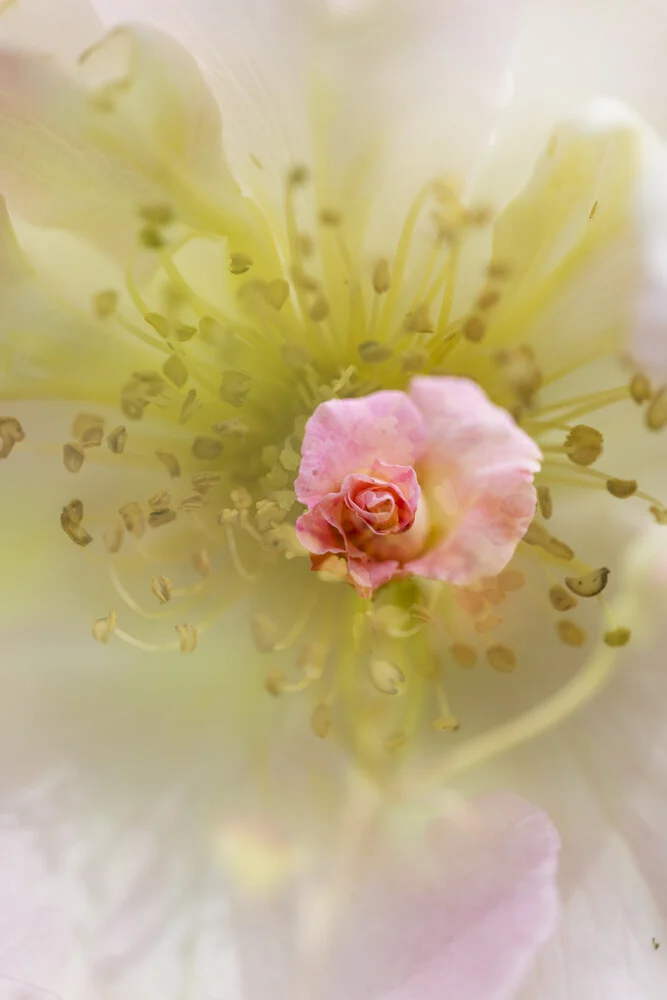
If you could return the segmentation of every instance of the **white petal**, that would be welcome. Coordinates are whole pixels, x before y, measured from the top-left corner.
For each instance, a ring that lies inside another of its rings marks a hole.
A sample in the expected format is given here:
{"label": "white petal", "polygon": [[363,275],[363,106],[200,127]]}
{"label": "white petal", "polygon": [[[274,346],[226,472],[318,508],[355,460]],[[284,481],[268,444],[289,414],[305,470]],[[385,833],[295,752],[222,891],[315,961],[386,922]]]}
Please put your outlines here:
{"label": "white petal", "polygon": [[390,240],[422,183],[447,171],[469,176],[485,149],[499,104],[507,92],[505,74],[521,3],[475,0],[462,4],[448,0],[390,0],[354,5],[329,5],[313,0],[257,0],[223,7],[201,0],[183,6],[175,0],[94,0],[99,15],[110,24],[126,18],[144,20],[173,33],[198,57],[213,83],[223,113],[227,146],[235,171],[276,214],[282,201],[281,186],[286,170],[296,162],[316,166],[320,197],[354,218],[373,202],[383,236]]}
{"label": "white petal", "polygon": [[84,49],[102,35],[102,25],[88,0],[70,0],[55,3],[51,0],[10,0],[9,5],[4,5],[0,15],[0,43],[37,50],[45,54],[54,54],[65,63],[73,63]]}
{"label": "white petal", "polygon": [[666,187],[660,166],[666,156],[662,145],[648,126],[630,111],[614,102],[598,101],[555,129],[526,187],[500,215],[494,231],[493,260],[511,269],[500,305],[489,323],[486,342],[495,347],[513,343],[531,344],[545,373],[627,347],[636,354],[658,353],[663,274],[660,254],[667,234]]}

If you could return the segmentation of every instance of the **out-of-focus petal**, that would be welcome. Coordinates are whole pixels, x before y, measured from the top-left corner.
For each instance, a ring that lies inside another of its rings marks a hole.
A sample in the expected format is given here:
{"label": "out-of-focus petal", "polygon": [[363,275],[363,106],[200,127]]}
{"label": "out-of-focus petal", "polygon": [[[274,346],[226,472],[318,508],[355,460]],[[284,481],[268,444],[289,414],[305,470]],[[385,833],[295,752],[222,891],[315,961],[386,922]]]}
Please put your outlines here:
{"label": "out-of-focus petal", "polygon": [[[518,798],[500,795],[470,801],[423,827],[413,819],[401,833],[395,817],[387,827],[374,827],[361,852],[336,868],[336,843],[332,845],[327,877],[301,894],[277,899],[269,914],[250,904],[241,911],[244,932],[240,939],[251,1000],[287,1000],[306,981],[311,990],[303,994],[329,1000],[412,1000],[433,1000],[449,994],[471,1000],[497,1000],[511,996],[541,946],[553,932],[558,910],[555,880],[558,851],[558,836],[546,817]],[[301,949],[284,947],[285,933],[301,918]],[[266,937],[267,954],[282,962],[278,967],[256,961],[257,949],[263,950]],[[268,945],[275,934],[284,941],[279,950]],[[308,967],[315,954],[321,961]]]}
{"label": "out-of-focus petal", "polygon": [[69,0],[55,3],[50,0],[10,0],[9,5],[5,4],[0,12],[0,43],[38,51],[53,56],[67,63],[74,63],[83,49],[97,40],[103,33],[102,24],[88,0]]}
{"label": "out-of-focus petal", "polygon": [[425,427],[419,412],[403,392],[383,391],[356,399],[332,400],[321,404],[307,423],[302,448],[302,460],[295,488],[298,499],[310,507],[319,501],[326,493],[338,491],[345,476],[351,473],[371,472],[376,461],[391,465],[412,466],[420,458],[425,442]]}
{"label": "out-of-focus petal", "polygon": [[35,223],[72,229],[111,250],[125,252],[143,246],[145,226],[182,221],[236,238],[242,231],[247,245],[253,236],[253,215],[228,171],[222,150],[219,111],[192,58],[175,41],[148,28],[128,28],[114,33],[89,53],[84,69],[96,78],[93,86],[80,83],[45,59],[8,50],[0,54],[0,109],[3,125],[0,141],[0,184],[11,208]]}
{"label": "out-of-focus petal", "polygon": [[486,147],[498,108],[507,92],[506,75],[522,3],[473,0],[462,5],[454,0],[373,0],[360,4],[334,4],[319,0],[259,0],[223,7],[201,0],[194,0],[186,8],[176,0],[94,0],[99,15],[110,25],[126,19],[145,21],[174,34],[196,54],[212,81],[222,109],[228,147],[234,168],[247,186],[277,213],[282,202],[282,180],[293,163],[318,164],[319,196],[346,212],[353,224],[364,224],[375,201],[377,230],[370,239],[386,241],[390,250],[411,199],[422,184],[444,172],[470,175]]}
{"label": "out-of-focus petal", "polygon": [[527,186],[501,213],[494,230],[493,264],[507,273],[501,301],[489,321],[485,341],[494,348],[529,344],[545,374],[565,366],[572,367],[624,346],[649,355],[660,341],[656,334],[661,318],[660,296],[664,285],[664,245],[667,229],[662,144],[641,119],[620,104],[600,100],[554,130]]}

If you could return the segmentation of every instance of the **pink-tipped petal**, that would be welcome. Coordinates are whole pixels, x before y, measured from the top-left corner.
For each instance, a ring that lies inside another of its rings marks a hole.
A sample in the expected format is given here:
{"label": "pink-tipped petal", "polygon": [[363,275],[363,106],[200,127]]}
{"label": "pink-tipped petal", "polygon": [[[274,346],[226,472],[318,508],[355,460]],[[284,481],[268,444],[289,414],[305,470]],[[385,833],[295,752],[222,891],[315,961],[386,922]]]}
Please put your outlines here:
{"label": "pink-tipped petal", "polygon": [[508,412],[492,404],[478,385],[466,379],[450,377],[414,378],[410,391],[411,398],[421,412],[428,431],[427,456],[420,478],[429,500],[431,515],[443,530],[443,542],[407,565],[409,572],[461,584],[499,572],[509,561],[533,517],[536,497],[532,476],[540,469],[541,453],[531,438],[519,428]]}
{"label": "pink-tipped petal", "polygon": [[377,461],[394,465],[413,466],[424,452],[425,430],[419,411],[403,392],[387,391],[372,394],[359,399],[331,400],[320,405],[307,423],[302,449],[302,461],[295,487],[297,498],[311,508],[327,493],[339,491],[344,477],[352,473],[370,473]]}

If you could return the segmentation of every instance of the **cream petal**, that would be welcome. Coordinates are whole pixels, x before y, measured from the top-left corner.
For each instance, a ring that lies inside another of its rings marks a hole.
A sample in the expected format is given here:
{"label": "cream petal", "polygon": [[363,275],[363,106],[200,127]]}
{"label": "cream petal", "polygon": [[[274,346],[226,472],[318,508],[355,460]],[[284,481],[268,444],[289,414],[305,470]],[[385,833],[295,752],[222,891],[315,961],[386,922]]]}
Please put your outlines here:
{"label": "cream petal", "polygon": [[0,317],[0,355],[3,361],[0,383],[4,400],[56,398],[74,400],[95,398],[97,404],[117,402],[119,388],[128,377],[130,366],[141,368],[155,366],[155,353],[129,339],[120,352],[117,342],[94,316],[60,299],[43,274],[36,272],[18,245],[4,202],[0,198],[0,286],[4,306]]}
{"label": "cream petal", "polygon": [[222,109],[227,147],[237,175],[271,211],[274,221],[282,216],[284,174],[295,162],[316,166],[319,199],[327,206],[343,210],[359,231],[373,214],[368,248],[390,252],[411,200],[424,182],[446,172],[469,177],[486,148],[499,105],[507,94],[507,68],[522,3],[473,0],[464,5],[448,0],[374,0],[361,4],[328,4],[315,0],[259,0],[221,9],[205,0],[196,0],[185,8],[174,0],[160,4],[145,0],[96,0],[95,8],[110,25],[126,18],[146,21],[173,33],[199,58],[211,80]]}
{"label": "cream petal", "polygon": [[88,0],[69,0],[65,3],[54,3],[49,0],[10,0],[9,4],[4,4],[0,12],[0,42],[4,45],[18,46],[54,55],[65,63],[74,63],[83,49],[98,39],[102,33],[102,25]]}
{"label": "cream petal", "polygon": [[649,340],[659,318],[659,295],[655,283],[662,281],[659,259],[654,249],[663,240],[664,198],[656,167],[664,154],[657,138],[640,119],[621,105],[600,100],[554,130],[527,186],[502,212],[494,228],[493,262],[509,271],[500,302],[489,323],[485,343],[497,348],[519,343],[531,345],[545,374],[597,358],[634,341]]}
{"label": "cream petal", "polygon": [[246,249],[255,228],[253,212],[240,195],[226,165],[222,151],[219,112],[192,58],[171,39],[148,28],[126,29],[114,33],[87,54],[84,71],[95,78],[95,85],[76,81],[44,58],[7,50],[0,54],[0,111],[4,120],[0,144],[0,182],[11,208],[37,224],[69,228],[122,255],[139,246],[147,212],[161,210],[192,225],[244,240]]}

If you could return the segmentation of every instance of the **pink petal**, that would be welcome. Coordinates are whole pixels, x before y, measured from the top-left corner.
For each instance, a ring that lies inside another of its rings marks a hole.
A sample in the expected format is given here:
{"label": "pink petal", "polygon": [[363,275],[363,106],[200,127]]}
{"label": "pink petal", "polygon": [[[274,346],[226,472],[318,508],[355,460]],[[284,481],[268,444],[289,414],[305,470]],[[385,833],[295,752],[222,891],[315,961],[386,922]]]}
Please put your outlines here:
{"label": "pink petal", "polygon": [[[429,823],[403,816],[404,828],[394,814],[391,824],[378,825],[360,857],[338,874],[333,891],[339,918],[326,928],[324,954],[314,970],[308,996],[320,1000],[510,1000],[539,948],[552,934],[559,910],[555,880],[559,847],[558,835],[546,816],[518,797],[503,794],[478,798]],[[298,916],[309,912],[297,896],[284,894],[270,910],[249,906],[242,915],[241,938],[247,974],[248,1000],[288,1000],[295,995],[295,983],[302,984],[299,956],[276,943],[285,943]],[[327,882],[317,888],[326,898]]]}
{"label": "pink petal", "polygon": [[358,399],[332,400],[320,405],[307,423],[302,448],[302,461],[295,487],[297,498],[310,508],[326,494],[339,491],[344,477],[351,473],[371,472],[376,462],[405,466],[413,466],[423,453],[426,432],[419,411],[404,393],[395,391],[382,391]]}
{"label": "pink petal", "polygon": [[[507,411],[492,404],[478,385],[466,379],[446,377],[413,379],[409,395],[422,414],[428,432],[427,459],[419,475],[433,515],[441,504],[443,521],[454,523],[443,544],[407,565],[411,572],[460,584],[499,572],[507,563],[534,515],[536,493],[531,479],[540,467],[541,453],[531,438],[517,426]],[[456,523],[457,511],[463,511],[463,519]]]}

